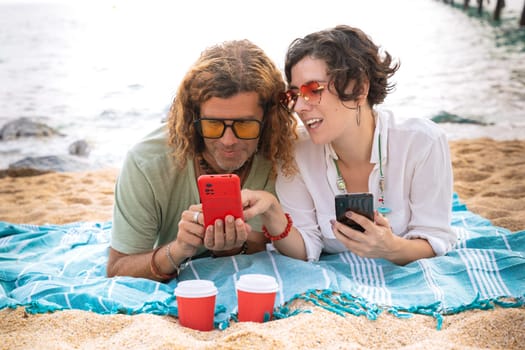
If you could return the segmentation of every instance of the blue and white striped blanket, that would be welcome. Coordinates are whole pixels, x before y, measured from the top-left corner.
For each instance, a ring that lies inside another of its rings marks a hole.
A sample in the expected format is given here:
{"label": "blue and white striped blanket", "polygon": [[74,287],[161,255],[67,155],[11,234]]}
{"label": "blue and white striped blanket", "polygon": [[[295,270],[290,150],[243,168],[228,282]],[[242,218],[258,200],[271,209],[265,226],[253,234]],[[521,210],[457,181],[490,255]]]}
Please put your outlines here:
{"label": "blue and white striped blanket", "polygon": [[[236,315],[237,305],[234,283],[240,275],[248,273],[263,273],[275,276],[280,286],[276,301],[275,317],[283,318],[302,310],[291,311],[288,303],[296,299],[304,299],[339,314],[350,313],[374,318],[385,309],[401,317],[416,313],[436,316],[440,328],[441,315],[455,313],[469,309],[486,309],[498,305],[508,307],[524,306],[525,299],[525,231],[512,233],[505,229],[493,226],[489,221],[467,210],[455,196],[453,206],[453,227],[460,233],[456,248],[445,256],[420,260],[405,266],[398,266],[384,260],[361,258],[351,253],[344,253],[324,256],[318,263],[310,263],[291,259],[269,251],[256,254],[219,258],[195,259],[181,275],[180,280],[199,278],[213,280],[218,289],[215,323],[218,328],[225,328]],[[15,225],[0,221],[0,308],[24,306],[28,312],[37,313],[65,309],[82,309],[104,314],[123,313],[129,314],[144,313],[177,315],[177,303],[173,293],[178,281],[162,283],[140,278],[123,277],[107,278],[105,273],[111,223],[76,223],[64,225]]]}

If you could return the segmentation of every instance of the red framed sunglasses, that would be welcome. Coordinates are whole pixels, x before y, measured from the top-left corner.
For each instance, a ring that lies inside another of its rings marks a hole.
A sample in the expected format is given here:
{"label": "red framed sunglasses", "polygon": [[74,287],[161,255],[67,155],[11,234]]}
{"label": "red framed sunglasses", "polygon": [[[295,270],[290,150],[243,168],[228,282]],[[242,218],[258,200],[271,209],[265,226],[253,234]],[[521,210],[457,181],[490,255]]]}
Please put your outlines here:
{"label": "red framed sunglasses", "polygon": [[300,95],[309,105],[320,104],[322,92],[326,86],[317,81],[312,81],[303,85],[298,89],[290,89],[280,94],[279,100],[281,105],[286,109],[291,112],[293,112],[298,98]]}

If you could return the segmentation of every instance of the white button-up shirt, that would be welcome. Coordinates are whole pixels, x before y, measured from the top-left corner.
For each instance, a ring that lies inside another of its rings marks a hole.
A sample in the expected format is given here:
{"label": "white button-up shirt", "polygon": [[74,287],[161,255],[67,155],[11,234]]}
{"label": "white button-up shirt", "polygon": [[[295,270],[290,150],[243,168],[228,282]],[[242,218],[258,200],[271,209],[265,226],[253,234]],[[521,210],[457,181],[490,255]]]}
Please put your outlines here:
{"label": "white button-up shirt", "polygon": [[[377,109],[376,126],[370,162],[374,164],[368,183],[369,190],[374,196],[374,209],[378,209],[380,196],[379,181],[380,177],[378,139],[381,134],[381,151],[384,179],[384,192],[385,206],[392,210],[386,215],[395,234],[407,239],[416,238],[426,239],[432,247],[436,255],[442,255],[452,248],[457,238],[451,227],[451,208],[453,189],[453,178],[448,141],[444,132],[438,125],[427,119],[409,119],[401,123],[396,123],[391,112]],[[334,161],[338,157],[330,145],[317,145],[312,143],[306,130],[302,129],[296,148],[296,161],[300,172],[291,178],[279,174],[276,183],[276,192],[285,212],[290,213],[296,227],[302,235],[305,244],[308,260],[318,260],[321,252],[334,253],[345,251],[346,247],[334,237],[329,220],[335,219],[335,195],[340,194],[336,181],[338,176]]]}

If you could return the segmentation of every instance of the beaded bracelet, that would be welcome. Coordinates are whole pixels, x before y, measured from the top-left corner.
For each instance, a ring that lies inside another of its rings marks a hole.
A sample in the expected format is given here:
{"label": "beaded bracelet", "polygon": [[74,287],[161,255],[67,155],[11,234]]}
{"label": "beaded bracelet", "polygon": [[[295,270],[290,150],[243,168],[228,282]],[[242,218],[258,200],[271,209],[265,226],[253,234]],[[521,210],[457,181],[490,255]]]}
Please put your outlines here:
{"label": "beaded bracelet", "polygon": [[274,241],[280,240],[288,236],[292,227],[293,223],[291,216],[287,213],[285,213],[286,218],[287,220],[287,224],[283,232],[280,234],[276,236],[272,236],[264,225],[262,226],[262,230],[264,234],[265,237],[269,239],[273,242]]}
{"label": "beaded bracelet", "polygon": [[163,280],[161,281],[170,280],[177,277],[178,275],[178,271],[174,271],[176,272],[172,274],[165,274],[160,271],[154,259],[156,254],[161,248],[162,247],[158,247],[154,249],[150,262],[150,268],[151,272],[155,278],[156,278]]}

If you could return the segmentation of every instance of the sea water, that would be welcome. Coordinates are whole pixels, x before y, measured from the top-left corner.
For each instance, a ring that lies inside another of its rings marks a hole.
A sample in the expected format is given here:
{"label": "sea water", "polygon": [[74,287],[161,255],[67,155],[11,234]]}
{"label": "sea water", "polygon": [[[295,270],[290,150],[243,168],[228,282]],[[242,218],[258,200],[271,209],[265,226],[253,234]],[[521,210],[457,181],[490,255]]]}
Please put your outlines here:
{"label": "sea water", "polygon": [[83,138],[91,145],[90,162],[95,166],[120,166],[127,149],[165,117],[182,76],[205,47],[226,40],[247,38],[261,46],[281,69],[288,44],[294,39],[314,31],[342,24],[360,27],[402,64],[394,79],[397,88],[383,103],[401,119],[416,116],[428,118],[445,113],[492,125],[484,128],[473,125],[442,124],[451,139],[483,135],[499,138],[523,138],[525,127],[525,34],[517,27],[522,5],[522,0],[506,0],[501,23],[496,25],[485,15],[479,18],[474,11],[462,11],[459,4],[453,6],[437,0],[287,1],[266,0],[257,2],[209,1],[48,1],[0,0],[0,128],[9,121],[23,117],[44,123],[60,131],[65,136],[40,139],[31,138],[0,142],[0,169],[26,156],[56,155],[67,154],[68,144]]}

